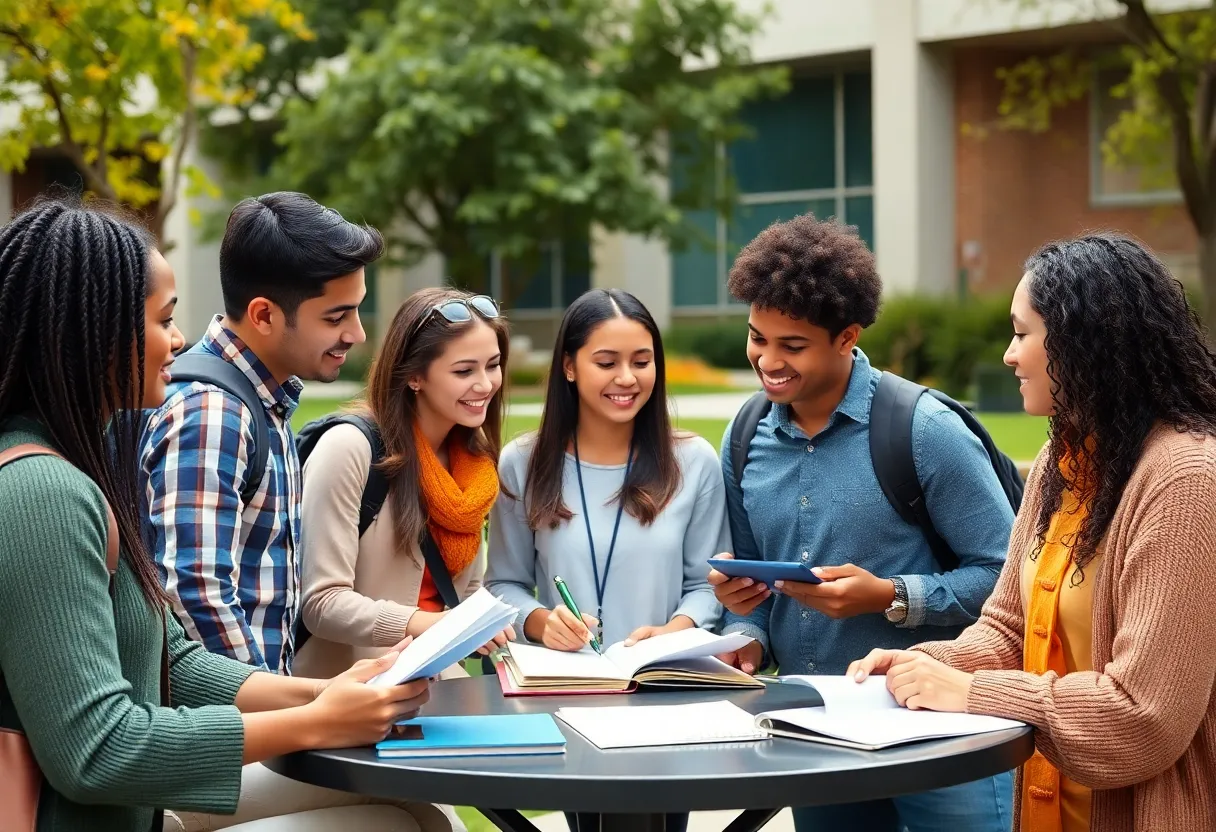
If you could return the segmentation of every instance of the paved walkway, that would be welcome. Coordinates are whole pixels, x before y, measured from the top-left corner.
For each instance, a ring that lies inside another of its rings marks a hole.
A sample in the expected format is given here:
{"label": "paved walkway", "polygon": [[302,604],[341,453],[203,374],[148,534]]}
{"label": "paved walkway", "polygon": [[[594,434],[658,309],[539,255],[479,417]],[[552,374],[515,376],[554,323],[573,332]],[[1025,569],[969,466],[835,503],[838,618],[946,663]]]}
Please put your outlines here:
{"label": "paved walkway", "polygon": [[[692,814],[688,828],[690,832],[721,832],[738,816],[739,812],[701,812]],[[531,819],[532,823],[542,832],[569,832],[562,813],[554,813]],[[764,832],[793,832],[792,816],[786,809],[764,827]]]}

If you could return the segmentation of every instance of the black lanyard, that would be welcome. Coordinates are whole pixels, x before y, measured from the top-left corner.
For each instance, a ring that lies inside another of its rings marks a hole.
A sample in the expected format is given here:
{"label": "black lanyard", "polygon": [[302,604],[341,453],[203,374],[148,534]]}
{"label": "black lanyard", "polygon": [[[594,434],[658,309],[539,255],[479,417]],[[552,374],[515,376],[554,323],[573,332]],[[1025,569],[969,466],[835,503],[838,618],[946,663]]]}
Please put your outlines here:
{"label": "black lanyard", "polygon": [[576,465],[576,471],[589,548],[597,599],[597,619],[599,623],[597,637],[602,645],[603,641],[603,605],[609,572],[624,508],[625,492],[632,463],[633,449],[632,438],[630,443],[623,481],[619,497],[619,503],[604,569],[603,581],[600,580],[595,548],[581,471],[581,462],[578,451],[577,438],[572,442]]}

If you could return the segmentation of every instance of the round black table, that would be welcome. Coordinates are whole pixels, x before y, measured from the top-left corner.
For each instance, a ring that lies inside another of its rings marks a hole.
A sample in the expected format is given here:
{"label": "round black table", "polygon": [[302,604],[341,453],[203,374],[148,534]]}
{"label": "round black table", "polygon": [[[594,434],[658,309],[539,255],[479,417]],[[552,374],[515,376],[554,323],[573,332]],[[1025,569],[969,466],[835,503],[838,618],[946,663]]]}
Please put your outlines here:
{"label": "round black table", "polygon": [[[601,814],[601,831],[661,832],[665,813],[734,809],[745,810],[726,832],[755,832],[785,807],[847,803],[895,796],[960,784],[1016,768],[1033,754],[1032,729],[1024,728],[954,739],[925,742],[871,752],[781,738],[746,743],[628,749],[601,751],[558,720],[568,743],[565,755],[405,760],[379,759],[372,747],[298,753],[267,761],[268,767],[285,776],[314,785],[377,797],[475,806],[504,832],[536,832],[535,827],[516,810],[539,809]],[[504,698],[494,676],[436,682],[423,715],[551,713],[563,706],[672,704],[727,699],[750,713],[823,704],[815,691],[802,685],[774,684],[758,690],[659,691],[610,696],[552,696]]]}

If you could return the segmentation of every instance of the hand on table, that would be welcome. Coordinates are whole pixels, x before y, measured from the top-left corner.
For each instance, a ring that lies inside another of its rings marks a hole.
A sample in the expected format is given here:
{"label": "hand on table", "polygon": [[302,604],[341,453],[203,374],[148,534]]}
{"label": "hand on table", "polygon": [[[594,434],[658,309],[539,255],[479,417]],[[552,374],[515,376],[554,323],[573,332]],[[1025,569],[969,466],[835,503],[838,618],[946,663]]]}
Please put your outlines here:
{"label": "hand on table", "polygon": [[[741,616],[747,616],[771,595],[771,590],[764,584],[745,577],[731,578],[715,569],[710,569],[708,580],[712,587],[716,598],[730,613]],[[733,553],[721,553],[716,557],[733,560]]]}
{"label": "hand on table", "polygon": [[816,567],[811,571],[824,582],[819,584],[790,581],[779,581],[775,583],[776,589],[800,603],[835,619],[849,618],[861,614],[885,612],[895,598],[895,587],[892,581],[880,578],[853,564],[845,564],[837,567]]}
{"label": "hand on table", "polygon": [[925,709],[937,711],[965,713],[974,675],[951,667],[921,651],[875,649],[864,659],[853,662],[848,669],[848,675],[859,682],[871,675],[885,674],[887,687],[899,704],[912,710]]}

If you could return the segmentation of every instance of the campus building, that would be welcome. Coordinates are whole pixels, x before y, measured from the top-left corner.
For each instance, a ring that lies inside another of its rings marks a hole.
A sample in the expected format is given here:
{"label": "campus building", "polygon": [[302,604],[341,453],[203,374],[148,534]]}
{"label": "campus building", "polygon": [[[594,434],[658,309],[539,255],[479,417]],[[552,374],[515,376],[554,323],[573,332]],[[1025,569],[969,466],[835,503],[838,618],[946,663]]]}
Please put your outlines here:
{"label": "campus building", "polygon": [[[484,287],[506,303],[516,330],[548,344],[564,306],[588,286],[620,286],[642,298],[662,324],[738,312],[726,295],[724,281],[738,247],[773,221],[809,210],[854,224],[874,250],[889,292],[1007,290],[1018,280],[1024,258],[1042,241],[1095,228],[1115,228],[1136,234],[1156,249],[1185,281],[1195,273],[1195,237],[1176,190],[1146,190],[1137,172],[1108,168],[1100,152],[1101,136],[1124,104],[1108,93],[1117,76],[1100,76],[1093,95],[1056,113],[1051,130],[1038,134],[991,129],[1003,89],[996,71],[1032,54],[1082,42],[1100,50],[1116,37],[1107,22],[1077,19],[1079,4],[1058,0],[1028,9],[1015,0],[776,0],[753,48],[756,62],[789,66],[792,84],[786,96],[749,105],[743,117],[756,136],[720,151],[738,183],[737,205],[728,220],[709,212],[693,212],[687,219],[711,243],[676,252],[653,240],[592,230],[587,239],[552,246],[541,264],[524,269],[494,258]],[[201,241],[185,207],[178,207],[167,230],[178,243],[171,255],[183,300],[179,317],[188,337],[198,336],[218,304],[217,243]],[[442,280],[443,264],[433,257],[412,270],[378,269],[368,310],[382,328],[407,293]],[[24,174],[0,176],[0,218],[51,182],[72,177],[70,167],[50,156],[33,160]],[[1155,9],[1203,5],[1181,0],[1162,0]],[[765,0],[737,0],[746,10],[758,11]]]}

